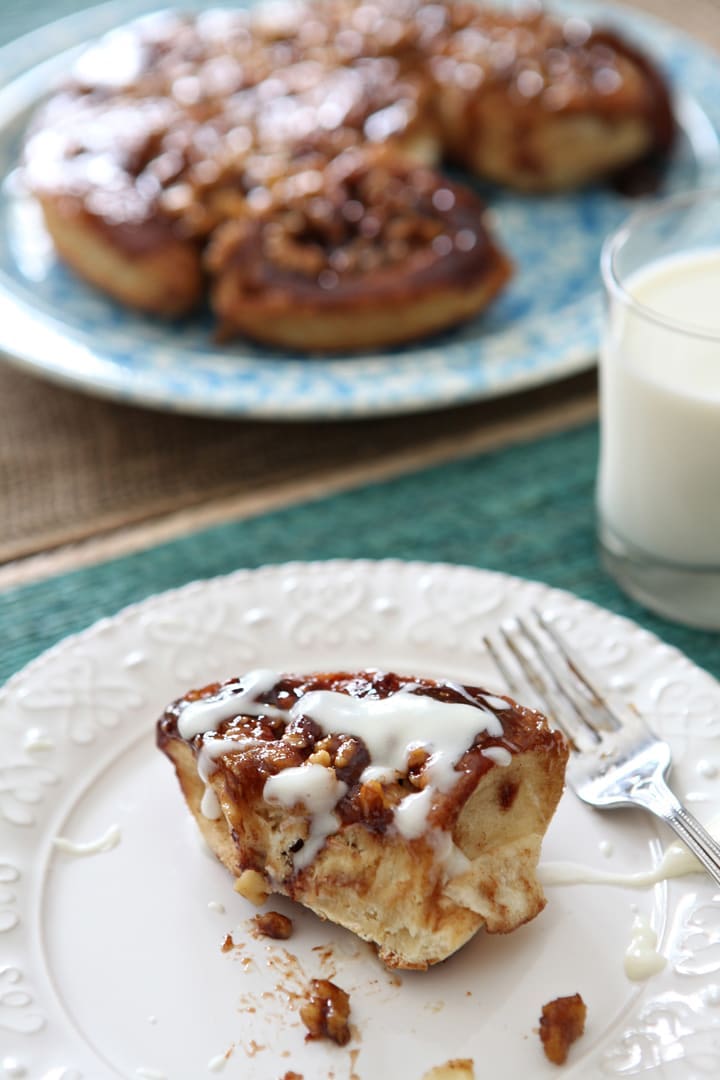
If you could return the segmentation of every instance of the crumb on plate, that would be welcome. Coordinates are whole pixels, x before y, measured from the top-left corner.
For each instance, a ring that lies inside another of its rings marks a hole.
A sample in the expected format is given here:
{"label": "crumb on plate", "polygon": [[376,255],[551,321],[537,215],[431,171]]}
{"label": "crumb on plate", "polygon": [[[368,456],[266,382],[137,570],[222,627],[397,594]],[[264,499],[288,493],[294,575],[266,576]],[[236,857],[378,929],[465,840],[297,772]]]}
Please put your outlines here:
{"label": "crumb on plate", "polygon": [[584,1033],[587,1009],[582,997],[577,993],[571,996],[559,997],[543,1006],[540,1022],[540,1036],[546,1057],[556,1065],[565,1064],[570,1046]]}
{"label": "crumb on plate", "polygon": [[338,986],[326,979],[313,979],[311,983],[310,998],[300,1009],[300,1016],[308,1031],[307,1039],[330,1038],[342,1047],[350,1041],[350,1030],[348,1024],[350,1010],[349,995]]}
{"label": "crumb on plate", "polygon": [[475,1080],[474,1063],[472,1059],[452,1059],[443,1064],[434,1067],[424,1074],[422,1080]]}
{"label": "crumb on plate", "polygon": [[252,920],[259,934],[263,936],[278,940],[286,940],[290,938],[292,934],[293,926],[292,920],[278,912],[270,911],[265,913],[261,913],[255,916]]}

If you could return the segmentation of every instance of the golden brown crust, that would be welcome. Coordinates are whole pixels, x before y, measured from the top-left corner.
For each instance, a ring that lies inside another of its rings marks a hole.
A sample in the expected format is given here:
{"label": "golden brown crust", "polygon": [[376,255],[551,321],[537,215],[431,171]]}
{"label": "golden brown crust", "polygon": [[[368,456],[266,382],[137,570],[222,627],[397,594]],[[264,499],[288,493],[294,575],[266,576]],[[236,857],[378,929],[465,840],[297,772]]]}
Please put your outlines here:
{"label": "golden brown crust", "polygon": [[[260,701],[285,712],[298,705],[288,723],[279,715],[237,716],[219,725],[215,735],[225,752],[215,756],[208,782],[220,802],[221,816],[212,821],[202,813],[204,784],[197,772],[203,752],[203,736],[184,740],[177,729],[186,703],[216,697],[231,699],[239,684],[236,680],[198,690],[168,708],[158,725],[158,744],[174,763],[183,793],[208,843],[232,874],[243,880],[248,874],[374,943],[387,966],[422,969],[449,956],[483,926],[492,932],[509,932],[541,911],[545,901],[535,873],[540,843],[562,792],[567,751],[565,742],[538,714],[475,688],[378,672],[339,673],[282,677]],[[478,706],[478,733],[455,767],[456,778],[448,789],[432,788],[425,830],[409,838],[396,828],[394,815],[401,802],[428,786],[429,755],[419,748],[410,754],[406,772],[374,779],[364,773],[372,763],[365,741],[356,734],[326,734],[301,708],[306,695],[324,689],[354,697],[381,700],[399,693],[431,697],[443,702]],[[305,764],[321,765],[342,788],[334,808],[337,828],[326,836],[308,864],[296,869],[293,858],[312,839],[312,814],[302,805],[284,809],[263,798],[267,780]],[[502,734],[491,735],[482,727],[489,712],[501,719]],[[447,862],[453,849],[456,862]]]}
{"label": "golden brown crust", "polygon": [[[477,175],[523,190],[555,190],[575,186],[616,171],[672,144],[673,118],[665,83],[645,56],[615,35],[594,30],[580,19],[562,20],[533,11],[513,16],[463,0],[428,5],[417,0],[368,5],[358,0],[301,0],[255,11],[207,11],[193,18],[166,14],[146,17],[110,35],[79,58],[72,81],[51,99],[34,121],[26,146],[28,184],[41,201],[47,226],[61,256],[82,276],[122,302],[164,316],[191,311],[205,291],[200,252],[208,242],[212,300],[224,335],[241,333],[270,344],[329,351],[370,348],[414,339],[480,313],[507,282],[511,265],[488,237],[482,204],[467,192],[466,214],[488,257],[462,260],[469,284],[460,287],[450,261],[437,268],[430,285],[419,287],[414,261],[394,261],[391,291],[382,269],[371,268],[327,288],[333,268],[308,269],[278,283],[276,259],[269,254],[264,203],[273,204],[281,218],[288,199],[284,178],[315,171],[322,177],[318,197],[334,194],[333,169],[349,150],[371,149],[369,170],[382,171],[374,152],[382,146],[402,171],[406,161],[433,167],[444,154]],[[251,282],[240,257],[256,239],[268,259]],[[382,263],[387,257],[387,238],[366,236],[365,252]],[[442,213],[445,234],[453,233],[452,215]],[[423,255],[432,262],[432,236]],[[437,186],[453,187],[436,175]]]}
{"label": "golden brown crust", "polygon": [[194,242],[175,235],[170,225],[154,224],[152,242],[148,242],[146,224],[112,229],[103,218],[90,212],[82,201],[71,197],[46,194],[40,197],[45,222],[58,252],[67,264],[92,284],[122,303],[154,315],[171,318],[189,314],[200,302],[204,292],[204,276],[199,249]]}

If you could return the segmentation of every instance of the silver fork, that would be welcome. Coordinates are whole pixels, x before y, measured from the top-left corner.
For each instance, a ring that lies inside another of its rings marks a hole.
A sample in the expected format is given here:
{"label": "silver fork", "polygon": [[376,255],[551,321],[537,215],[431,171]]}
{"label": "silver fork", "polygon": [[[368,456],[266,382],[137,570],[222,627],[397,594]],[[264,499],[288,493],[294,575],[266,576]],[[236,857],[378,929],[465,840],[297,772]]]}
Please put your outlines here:
{"label": "silver fork", "polygon": [[597,808],[641,806],[666,822],[701,862],[716,883],[720,886],[720,846],[672,792],[666,779],[672,762],[669,745],[655,736],[637,710],[610,692],[600,692],[571,649],[546,617],[534,609],[529,615],[504,621],[496,636],[485,636],[485,645],[512,694],[520,698],[530,685],[551,722],[565,732],[572,750],[566,776],[570,786],[581,800]]}

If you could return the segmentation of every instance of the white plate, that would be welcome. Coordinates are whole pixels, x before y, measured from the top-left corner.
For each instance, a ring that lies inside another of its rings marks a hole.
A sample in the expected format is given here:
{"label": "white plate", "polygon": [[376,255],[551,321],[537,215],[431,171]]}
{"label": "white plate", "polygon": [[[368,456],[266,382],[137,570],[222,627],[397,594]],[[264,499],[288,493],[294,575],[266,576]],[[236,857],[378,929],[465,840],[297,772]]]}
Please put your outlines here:
{"label": "white plate", "polygon": [[[158,6],[158,0],[115,0],[48,26],[0,50],[0,69],[7,84],[0,92],[0,347],[14,362],[44,376],[97,394],[160,408],[213,415],[291,418],[368,416],[437,408],[495,396],[556,380],[594,364],[601,308],[598,262],[602,240],[638,204],[601,187],[556,197],[525,197],[492,189],[487,192],[499,235],[517,265],[511,285],[485,315],[456,331],[413,347],[367,355],[326,359],[264,349],[242,341],[214,346],[210,319],[199,317],[174,325],[134,315],[84,284],[56,260],[36,208],[13,183],[24,131],[33,109],[70,65],[73,48],[133,16]],[[665,186],[666,191],[688,190],[720,182],[720,70],[716,55],[669,26],[634,11],[575,0],[561,0],[553,6],[574,14],[596,14],[598,23],[614,25],[648,51],[672,75],[681,133]],[[189,0],[180,7],[206,6],[203,0]]]}
{"label": "white plate", "polygon": [[[669,1080],[720,1075],[720,908],[710,881],[700,874],[644,891],[587,885],[548,888],[548,906],[536,920],[506,938],[479,935],[454,958],[428,973],[389,977],[366,945],[282,900],[271,905],[292,913],[296,930],[288,943],[258,942],[249,933],[250,906],[233,892],[231,879],[199,843],[168,762],[153,746],[154,721],[168,701],[190,687],[258,665],[293,669],[374,666],[498,685],[481,639],[501,618],[536,603],[549,611],[606,680],[632,697],[674,746],[676,786],[706,819],[718,809],[711,765],[719,764],[720,686],[709,675],[632,623],[544,586],[469,568],[394,562],[332,562],[271,567],[195,584],[131,608],[51,650],[11,680],[0,698],[0,1076],[38,1080],[101,1080],[116,1076],[203,1080],[215,1059],[229,1052],[221,1076],[246,1080],[274,1080],[292,1068],[310,1080],[328,1077],[419,1079],[427,1068],[451,1058],[472,1057],[479,1076],[498,1080],[559,1075],[544,1059],[535,1029],[542,1004],[558,995],[581,992],[589,1009],[588,1028],[563,1075],[578,1078],[648,1075]],[[661,837],[643,812],[595,813],[566,793],[545,843],[544,859],[573,859],[619,872],[648,867],[659,858]],[[350,993],[356,1036],[348,1048],[305,1042],[296,1007],[307,980],[328,974]],[[634,905],[653,921],[669,965],[646,984],[632,984],[623,974],[623,953],[629,941]],[[57,833],[87,842],[114,825],[120,826],[122,841],[113,851],[82,859],[53,852]],[[23,746],[27,727],[44,729],[54,748],[31,751]],[[219,946],[230,931],[239,948],[223,954]],[[612,857],[601,854],[601,841],[612,844]]]}

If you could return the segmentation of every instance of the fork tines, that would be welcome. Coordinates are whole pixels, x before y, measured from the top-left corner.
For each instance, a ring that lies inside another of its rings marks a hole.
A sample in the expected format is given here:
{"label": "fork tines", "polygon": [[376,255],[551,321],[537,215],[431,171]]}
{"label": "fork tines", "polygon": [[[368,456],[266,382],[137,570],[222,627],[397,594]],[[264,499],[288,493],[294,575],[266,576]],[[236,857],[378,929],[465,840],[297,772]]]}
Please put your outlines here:
{"label": "fork tines", "polygon": [[[485,644],[498,669],[513,693],[521,695],[530,689],[551,721],[562,729],[577,750],[596,749],[602,733],[617,730],[624,721],[608,703],[607,696],[600,692],[585,672],[569,646],[560,638],[552,624],[541,612],[533,609],[525,615],[503,621],[496,637],[485,636]],[[633,720],[635,726],[639,719],[635,713]]]}

